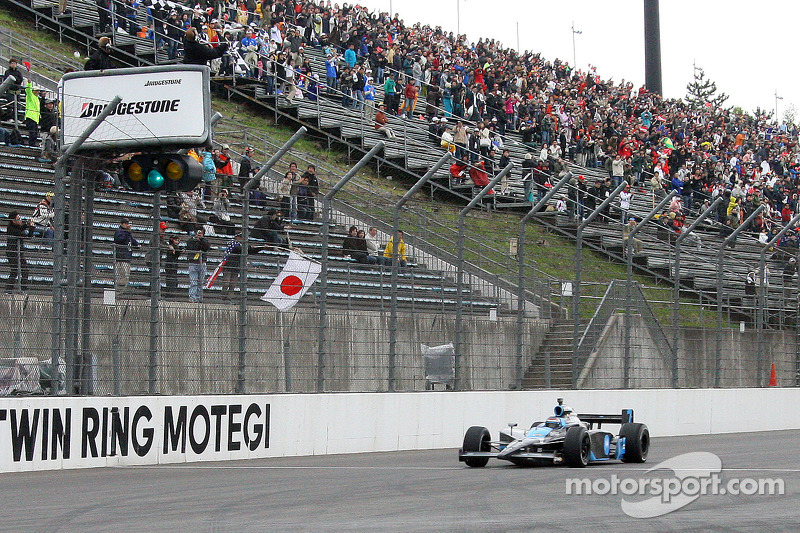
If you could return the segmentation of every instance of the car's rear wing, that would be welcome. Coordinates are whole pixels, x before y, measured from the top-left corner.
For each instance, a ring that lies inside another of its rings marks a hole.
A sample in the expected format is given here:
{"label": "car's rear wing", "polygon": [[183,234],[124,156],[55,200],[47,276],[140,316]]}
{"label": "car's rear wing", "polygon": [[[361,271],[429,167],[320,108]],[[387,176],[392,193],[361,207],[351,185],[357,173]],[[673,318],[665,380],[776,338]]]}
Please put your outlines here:
{"label": "car's rear wing", "polygon": [[590,424],[597,424],[598,428],[602,427],[602,424],[619,424],[632,423],[634,420],[634,411],[631,409],[623,409],[621,414],[579,414],[578,417],[582,422],[586,422]]}

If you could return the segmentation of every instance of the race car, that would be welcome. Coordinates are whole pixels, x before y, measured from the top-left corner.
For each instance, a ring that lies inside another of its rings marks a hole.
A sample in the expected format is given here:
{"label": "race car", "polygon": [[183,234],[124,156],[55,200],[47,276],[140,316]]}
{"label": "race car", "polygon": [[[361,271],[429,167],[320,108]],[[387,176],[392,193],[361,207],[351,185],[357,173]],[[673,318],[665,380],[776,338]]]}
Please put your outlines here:
{"label": "race car", "polygon": [[[563,399],[559,397],[553,415],[542,422],[536,422],[527,430],[514,429],[518,424],[509,424],[509,430],[500,432],[498,441],[492,441],[488,428],[477,426],[470,427],[465,434],[463,446],[459,451],[459,460],[471,467],[485,467],[490,458],[502,459],[520,466],[547,464],[566,464],[572,467],[585,467],[591,462],[614,460],[641,464],[646,461],[650,443],[649,430],[645,424],[635,423],[633,409],[623,409],[621,415],[584,414],[576,415],[570,407],[563,405]],[[618,435],[602,429],[603,424],[621,424]]]}

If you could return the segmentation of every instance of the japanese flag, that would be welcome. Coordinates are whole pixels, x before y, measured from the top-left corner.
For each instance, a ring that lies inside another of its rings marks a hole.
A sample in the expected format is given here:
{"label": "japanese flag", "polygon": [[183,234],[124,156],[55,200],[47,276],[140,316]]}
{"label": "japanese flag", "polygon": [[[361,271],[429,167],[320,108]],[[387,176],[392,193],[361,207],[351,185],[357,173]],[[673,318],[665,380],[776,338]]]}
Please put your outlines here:
{"label": "japanese flag", "polygon": [[321,271],[321,264],[303,258],[297,253],[292,250],[283,269],[260,300],[272,303],[277,309],[283,312],[288,310],[294,306],[314,283]]}

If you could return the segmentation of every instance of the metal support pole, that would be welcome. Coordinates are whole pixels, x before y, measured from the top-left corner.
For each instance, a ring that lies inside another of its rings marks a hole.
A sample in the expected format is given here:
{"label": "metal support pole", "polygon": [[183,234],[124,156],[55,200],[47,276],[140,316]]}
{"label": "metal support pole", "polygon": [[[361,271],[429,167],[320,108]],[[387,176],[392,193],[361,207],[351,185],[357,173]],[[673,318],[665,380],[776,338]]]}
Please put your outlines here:
{"label": "metal support pole", "polygon": [[582,260],[583,231],[624,189],[628,182],[624,181],[577,227],[576,234],[575,273],[575,284],[573,288],[573,299],[572,303],[573,323],[573,346],[572,373],[573,387],[577,386],[578,369],[577,364],[579,341],[580,317],[580,304]]}
{"label": "metal support pole", "polygon": [[517,389],[521,388],[523,370],[524,348],[524,327],[526,280],[524,271],[526,231],[526,226],[528,222],[532,217],[543,209],[553,197],[572,177],[568,172],[556,185],[552,187],[542,199],[538,201],[526,215],[521,220],[519,225],[517,255],[518,264],[517,327],[518,337],[517,341],[516,382]]}
{"label": "metal support pole", "polygon": [[90,352],[91,338],[91,292],[92,276],[94,268],[93,259],[93,235],[94,197],[93,176],[86,179],[84,208],[81,226],[74,228],[82,242],[82,291],[81,353],[81,357],[85,371],[83,377],[83,389],[86,395],[95,395],[95,365],[96,361]]}
{"label": "metal support pole", "polygon": [[672,368],[672,374],[673,388],[678,388],[678,371],[679,317],[680,288],[681,272],[680,274],[681,261],[681,247],[682,243],[688,235],[713,212],[723,200],[723,196],[718,196],[707,209],[703,211],[687,229],[678,236],[675,242],[674,283],[674,291],[672,315],[673,323]]}
{"label": "metal support pole", "polygon": [[503,178],[513,169],[514,164],[510,163],[491,180],[472,200],[469,204],[460,211],[458,222],[457,263],[457,294],[455,336],[455,377],[454,386],[455,390],[460,390],[462,385],[461,371],[463,355],[462,337],[463,317],[463,282],[465,227],[465,217],[492,189]]}
{"label": "metal support pole", "polygon": [[245,377],[247,346],[247,330],[248,320],[247,311],[249,230],[250,226],[249,219],[249,213],[250,191],[259,185],[261,179],[291,148],[306,132],[306,127],[301,127],[278,150],[243,187],[242,198],[242,235],[239,287],[240,288],[238,314],[238,349],[237,380],[236,391],[242,395],[245,391]]}
{"label": "metal support pole", "polygon": [[357,172],[361,170],[374,155],[384,148],[384,142],[380,141],[359,160],[329,191],[323,198],[322,237],[321,260],[320,289],[318,352],[317,381],[317,392],[324,392],[324,373],[326,356],[327,302],[327,280],[328,252],[331,217],[331,200]]}
{"label": "metal support pole", "polygon": [[161,198],[161,192],[157,190],[153,192],[152,221],[152,229],[150,246],[152,251],[150,278],[150,321],[149,354],[148,389],[149,394],[153,395],[158,393],[158,378],[160,334],[159,308],[161,295],[160,286],[160,273],[161,243],[160,224],[161,214],[160,210]]}
{"label": "metal support pole", "polygon": [[722,292],[723,260],[725,248],[734,241],[741,231],[748,227],[753,220],[764,210],[766,205],[762,204],[748,216],[749,217],[724,240],[717,253],[717,285],[716,289],[717,311],[716,363],[715,366],[715,376],[714,387],[721,387],[722,337]]}
{"label": "metal support pole", "polygon": [[[388,388],[390,392],[395,390],[396,368],[397,306],[397,285],[398,281],[397,260],[397,250],[400,246],[393,246],[391,278],[391,300],[389,329]],[[443,165],[451,159],[451,154],[447,151],[395,205],[393,211],[393,218],[392,233],[393,243],[399,242],[399,223],[400,211],[407,201],[423,187]]]}
{"label": "metal support pole", "polygon": [[800,214],[798,214],[787,224],[783,227],[781,231],[770,240],[766,244],[761,250],[759,258],[759,291],[758,293],[759,303],[757,311],[758,348],[757,353],[757,387],[764,387],[763,379],[765,374],[764,359],[765,359],[764,346],[765,309],[768,300],[766,293],[767,287],[765,282],[766,258],[767,251],[778,243],[781,237],[800,222]]}
{"label": "metal support pole", "polygon": [[66,329],[65,340],[67,373],[66,371],[67,390],[72,393],[86,394],[81,386],[85,369],[78,353],[78,283],[79,258],[80,250],[80,225],[82,188],[84,177],[84,159],[79,157],[73,168],[70,183],[69,206],[68,211],[69,219],[68,226],[66,279],[67,277],[66,314]]}
{"label": "metal support pole", "polygon": [[[54,368],[59,368],[62,349],[62,325],[64,294],[65,220],[65,197],[66,187],[65,182],[67,161],[77,152],[86,140],[120,102],[121,98],[117,96],[105,106],[103,110],[62,154],[55,163],[54,188],[54,205],[53,274],[53,313],[51,333],[51,362]],[[67,373],[71,379],[73,369],[67,367]],[[7,82],[13,78],[7,78]],[[68,387],[67,391],[72,392]]]}
{"label": "metal support pole", "polygon": [[625,248],[627,260],[626,298],[624,332],[625,339],[624,350],[623,370],[624,388],[630,388],[631,339],[631,307],[632,295],[631,291],[633,280],[632,281],[633,265],[633,246],[635,235],[661,211],[664,207],[678,192],[674,190],[659,202],[630,232]]}

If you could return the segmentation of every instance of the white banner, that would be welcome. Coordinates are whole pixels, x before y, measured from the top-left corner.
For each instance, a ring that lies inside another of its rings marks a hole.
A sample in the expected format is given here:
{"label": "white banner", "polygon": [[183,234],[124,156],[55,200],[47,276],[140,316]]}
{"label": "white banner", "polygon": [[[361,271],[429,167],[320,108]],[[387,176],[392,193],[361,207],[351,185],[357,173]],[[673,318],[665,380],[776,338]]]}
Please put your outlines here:
{"label": "white banner", "polygon": [[208,139],[210,131],[210,76],[207,66],[179,65],[68,73],[64,77],[60,95],[63,117],[63,138],[65,147],[73,144],[86,128],[116,96],[121,96],[121,101],[103,123],[94,131],[83,145],[81,149],[143,148],[153,146],[196,146],[204,144]]}

